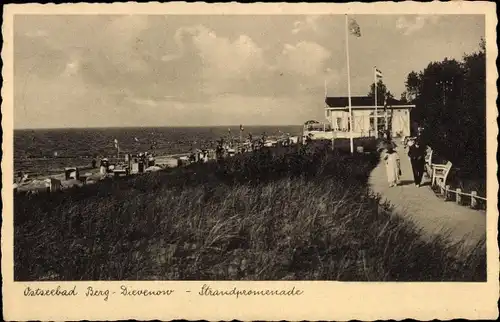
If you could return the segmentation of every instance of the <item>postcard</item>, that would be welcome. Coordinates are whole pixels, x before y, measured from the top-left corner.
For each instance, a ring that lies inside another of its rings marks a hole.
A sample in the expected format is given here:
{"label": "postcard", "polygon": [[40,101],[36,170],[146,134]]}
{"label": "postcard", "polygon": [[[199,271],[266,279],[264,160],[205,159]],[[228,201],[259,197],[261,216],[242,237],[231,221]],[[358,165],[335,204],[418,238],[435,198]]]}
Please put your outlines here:
{"label": "postcard", "polygon": [[289,3],[219,4],[197,3],[27,4],[5,5],[3,29],[2,146],[2,243],[3,313],[6,320],[244,320],[498,319],[499,278],[497,184],[497,87],[496,5],[490,2],[446,2],[390,2],[327,4]]}

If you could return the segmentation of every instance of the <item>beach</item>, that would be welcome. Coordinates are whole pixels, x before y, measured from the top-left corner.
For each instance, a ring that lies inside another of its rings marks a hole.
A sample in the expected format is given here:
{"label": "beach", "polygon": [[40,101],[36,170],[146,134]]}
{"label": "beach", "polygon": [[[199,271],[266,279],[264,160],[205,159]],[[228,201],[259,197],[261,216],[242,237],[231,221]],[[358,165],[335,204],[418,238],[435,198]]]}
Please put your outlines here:
{"label": "beach", "polygon": [[[90,170],[94,157],[98,163],[100,158],[117,158],[117,150],[114,145],[114,139],[118,141],[121,157],[126,153],[135,154],[142,152],[152,153],[158,157],[165,158],[188,154],[194,149],[213,149],[221,138],[228,142],[238,142],[240,137],[239,127],[215,126],[217,127],[172,127],[138,128],[54,129],[20,130],[14,130],[14,175],[21,171],[32,177],[40,178],[63,173],[66,167],[78,167],[84,170]],[[296,135],[301,134],[302,126],[246,126],[242,133],[243,139],[247,139],[250,134],[256,138],[261,137],[264,133],[268,138],[277,137],[285,133]]]}

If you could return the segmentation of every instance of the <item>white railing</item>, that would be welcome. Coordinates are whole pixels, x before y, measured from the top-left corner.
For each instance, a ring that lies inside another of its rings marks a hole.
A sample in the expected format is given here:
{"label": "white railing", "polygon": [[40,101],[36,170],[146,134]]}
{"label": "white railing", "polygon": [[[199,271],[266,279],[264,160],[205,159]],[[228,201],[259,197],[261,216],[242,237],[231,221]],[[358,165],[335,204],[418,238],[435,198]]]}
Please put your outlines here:
{"label": "white railing", "polygon": [[437,184],[440,189],[440,191],[443,196],[445,201],[451,200],[451,194],[455,192],[455,202],[460,205],[464,205],[462,203],[462,196],[467,196],[471,197],[469,206],[474,209],[476,209],[478,205],[478,200],[482,200],[487,201],[487,198],[479,196],[478,196],[476,191],[471,191],[473,192],[469,193],[462,192],[460,188],[455,189],[457,190],[452,190],[449,185],[444,185],[444,183],[439,183]]}
{"label": "white railing", "polygon": [[451,200],[451,194],[455,193],[455,202],[460,205],[464,205],[462,202],[462,196],[466,196],[470,197],[470,203],[467,205],[471,208],[476,209],[478,208],[478,200],[482,200],[486,202],[488,198],[482,197],[477,195],[477,191],[472,191],[469,193],[463,192],[459,187],[455,190],[451,189],[450,185],[446,185],[445,182],[439,181],[435,184],[439,187],[441,195],[442,195],[445,201]]}

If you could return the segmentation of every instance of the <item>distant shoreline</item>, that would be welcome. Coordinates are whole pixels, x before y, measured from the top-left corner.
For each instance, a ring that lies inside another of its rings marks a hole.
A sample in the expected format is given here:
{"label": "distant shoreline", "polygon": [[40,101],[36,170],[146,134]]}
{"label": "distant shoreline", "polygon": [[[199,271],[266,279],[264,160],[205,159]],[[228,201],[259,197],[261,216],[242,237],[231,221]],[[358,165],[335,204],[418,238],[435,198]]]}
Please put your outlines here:
{"label": "distant shoreline", "polygon": [[[113,140],[119,141],[120,151],[120,158],[125,154],[136,154],[147,151],[152,153],[157,157],[169,157],[188,154],[194,149],[215,148],[218,140],[222,139],[235,143],[244,138],[239,133],[240,126],[228,127],[221,126],[212,127],[174,127],[98,128],[87,128],[83,129],[73,128],[45,129],[18,129],[14,131],[14,150],[13,156],[15,173],[22,171],[36,176],[57,173],[67,167],[73,166],[84,167],[90,166],[93,158],[109,157],[115,158],[117,151]],[[269,139],[275,139],[288,133],[293,136],[300,135],[302,126],[258,126],[254,127],[243,125],[244,129],[243,134],[245,141],[249,134],[253,134],[254,139],[258,139],[264,134]]]}
{"label": "distant shoreline", "polygon": [[[168,129],[177,128],[239,128],[241,124],[236,124],[234,125],[197,125],[175,126],[125,126],[93,127],[71,127],[49,128],[14,128],[14,131],[28,131],[51,130],[96,130],[129,129],[161,129],[170,128]],[[275,128],[286,127],[302,127],[304,124],[288,124],[286,125],[242,125],[245,127]]]}

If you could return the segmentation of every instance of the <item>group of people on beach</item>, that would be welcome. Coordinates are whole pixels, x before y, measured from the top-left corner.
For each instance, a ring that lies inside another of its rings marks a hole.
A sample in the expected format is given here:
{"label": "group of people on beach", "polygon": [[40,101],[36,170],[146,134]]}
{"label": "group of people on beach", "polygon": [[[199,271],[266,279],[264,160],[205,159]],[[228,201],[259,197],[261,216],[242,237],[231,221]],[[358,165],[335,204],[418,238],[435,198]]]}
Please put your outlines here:
{"label": "group of people on beach", "polygon": [[[415,186],[418,187],[422,186],[422,180],[425,167],[426,145],[423,139],[421,130],[420,130],[415,138],[409,138],[405,145],[408,149],[408,156],[411,162]],[[396,186],[400,184],[400,179],[402,175],[400,157],[396,149],[394,142],[390,140],[386,140],[381,150],[383,150],[383,158],[386,168],[387,179],[390,187]]]}

